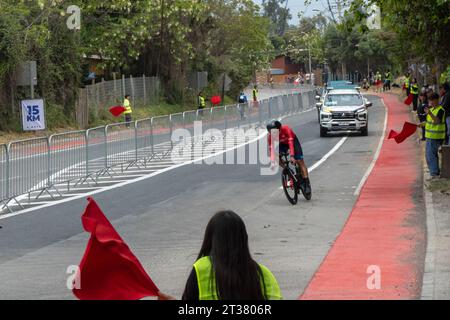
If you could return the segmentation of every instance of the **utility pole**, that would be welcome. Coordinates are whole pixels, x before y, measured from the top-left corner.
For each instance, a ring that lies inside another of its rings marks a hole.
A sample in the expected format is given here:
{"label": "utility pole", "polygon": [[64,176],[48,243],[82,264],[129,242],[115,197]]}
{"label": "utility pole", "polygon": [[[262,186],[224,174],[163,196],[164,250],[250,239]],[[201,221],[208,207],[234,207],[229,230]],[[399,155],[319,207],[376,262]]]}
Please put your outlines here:
{"label": "utility pole", "polygon": [[309,67],[310,79],[310,83],[313,87],[314,83],[314,79],[312,69],[311,53],[311,49],[310,45],[308,45],[309,61]]}
{"label": "utility pole", "polygon": [[331,5],[330,0],[327,0],[328,7],[334,23],[337,23],[337,21],[334,15],[334,13]]}

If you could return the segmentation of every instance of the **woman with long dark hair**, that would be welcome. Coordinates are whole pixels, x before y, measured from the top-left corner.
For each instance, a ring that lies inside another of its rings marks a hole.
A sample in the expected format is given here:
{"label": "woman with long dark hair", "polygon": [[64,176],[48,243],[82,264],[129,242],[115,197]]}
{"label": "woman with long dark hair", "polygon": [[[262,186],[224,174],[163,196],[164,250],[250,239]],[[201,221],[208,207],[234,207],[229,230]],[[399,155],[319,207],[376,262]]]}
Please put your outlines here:
{"label": "woman with long dark hair", "polygon": [[[220,211],[212,217],[206,228],[202,246],[187,282],[182,298],[184,300],[270,300],[283,299],[277,282],[270,270],[254,261],[251,256],[248,245],[248,236],[244,222],[234,211]],[[160,292],[159,300],[174,299]]]}

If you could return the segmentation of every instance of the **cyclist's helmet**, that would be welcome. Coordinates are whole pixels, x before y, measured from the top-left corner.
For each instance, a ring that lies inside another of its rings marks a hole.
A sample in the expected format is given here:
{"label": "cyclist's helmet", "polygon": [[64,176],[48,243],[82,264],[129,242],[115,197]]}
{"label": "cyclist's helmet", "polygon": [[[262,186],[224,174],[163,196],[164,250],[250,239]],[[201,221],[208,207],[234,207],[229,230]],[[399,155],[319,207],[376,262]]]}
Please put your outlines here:
{"label": "cyclist's helmet", "polygon": [[267,129],[269,132],[273,129],[278,129],[278,130],[280,129],[282,125],[281,122],[277,121],[278,120],[274,120],[272,121],[267,125]]}

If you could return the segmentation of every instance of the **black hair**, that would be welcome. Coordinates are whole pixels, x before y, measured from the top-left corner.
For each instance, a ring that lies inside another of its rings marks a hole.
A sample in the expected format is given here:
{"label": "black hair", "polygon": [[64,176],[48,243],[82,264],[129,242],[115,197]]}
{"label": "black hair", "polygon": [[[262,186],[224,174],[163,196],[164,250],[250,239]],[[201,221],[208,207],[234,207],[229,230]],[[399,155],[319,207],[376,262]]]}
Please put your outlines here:
{"label": "black hair", "polygon": [[443,83],[441,86],[440,84],[440,88],[443,88],[447,93],[450,89],[450,84],[447,82]]}
{"label": "black hair", "polygon": [[127,99],[131,96],[128,94],[127,94],[125,95],[125,99]]}
{"label": "black hair", "polygon": [[439,94],[437,93],[431,93],[428,97],[429,100],[431,101],[435,100],[439,100],[440,98]]}
{"label": "black hair", "polygon": [[241,217],[234,212],[229,210],[216,213],[209,222],[206,228],[203,243],[197,259],[210,255],[216,280],[216,285],[217,295],[220,300],[265,300],[265,287],[261,282],[263,279],[261,269],[251,256],[248,244],[248,236],[245,225]]}

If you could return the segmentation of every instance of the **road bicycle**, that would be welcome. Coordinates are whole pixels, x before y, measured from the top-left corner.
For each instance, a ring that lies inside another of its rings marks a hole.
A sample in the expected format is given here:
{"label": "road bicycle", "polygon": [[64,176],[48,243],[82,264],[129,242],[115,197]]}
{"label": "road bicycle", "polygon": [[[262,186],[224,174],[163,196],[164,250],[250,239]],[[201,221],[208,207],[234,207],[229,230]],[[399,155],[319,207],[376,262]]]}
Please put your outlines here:
{"label": "road bicycle", "polygon": [[301,191],[303,195],[306,200],[311,200],[311,194],[306,194],[303,188],[303,184],[304,180],[301,174],[299,174],[299,168],[295,165],[290,162],[290,157],[289,153],[280,153],[280,164],[283,169],[281,174],[282,180],[282,185],[286,196],[288,200],[292,205],[296,205],[298,201],[298,195]]}

